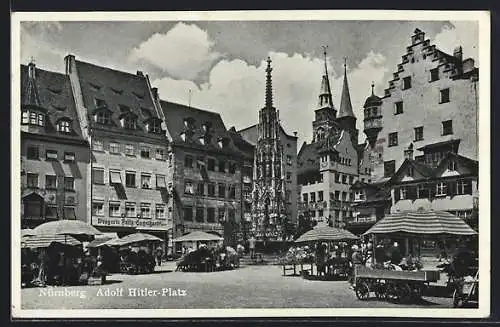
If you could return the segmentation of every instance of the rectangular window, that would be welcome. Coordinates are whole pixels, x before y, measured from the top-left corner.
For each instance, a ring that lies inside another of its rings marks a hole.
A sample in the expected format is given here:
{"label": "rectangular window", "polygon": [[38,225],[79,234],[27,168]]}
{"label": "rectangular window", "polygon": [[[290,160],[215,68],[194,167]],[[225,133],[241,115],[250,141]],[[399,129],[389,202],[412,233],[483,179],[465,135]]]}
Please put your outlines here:
{"label": "rectangular window", "polygon": [[58,206],[52,205],[47,205],[45,214],[46,218],[58,218],[57,207]]}
{"label": "rectangular window", "polygon": [[389,147],[393,146],[397,146],[398,144],[398,133],[396,132],[392,132],[394,133],[389,133],[389,141],[388,145]]}
{"label": "rectangular window", "polygon": [[104,214],[104,203],[102,202],[93,202],[92,205],[92,215],[95,216],[103,216]]}
{"label": "rectangular window", "polygon": [[204,208],[202,207],[197,207],[196,210],[196,222],[200,222],[200,223],[204,222]]}
{"label": "rectangular window", "polygon": [[166,159],[165,154],[165,153],[164,149],[157,148],[156,150],[156,154],[155,159],[158,160],[164,160]]}
{"label": "rectangular window", "polygon": [[102,168],[93,168],[92,171],[92,180],[94,184],[104,184],[104,169]]}
{"label": "rectangular window", "polygon": [[147,174],[141,174],[141,187],[144,189],[150,189],[151,187],[151,175]]}
{"label": "rectangular window", "polygon": [[335,191],[335,199],[339,201],[341,200],[340,193],[340,191]]}
{"label": "rectangular window", "polygon": [[318,191],[318,201],[320,202],[324,201],[323,192],[324,191]]}
{"label": "rectangular window", "polygon": [[236,170],[236,163],[230,162],[229,165],[229,173],[231,174],[235,174]]}
{"label": "rectangular window", "polygon": [[119,171],[111,171],[110,169],[110,184],[120,184],[122,183],[121,178],[121,172]]}
{"label": "rectangular window", "polygon": [[231,185],[229,186],[228,197],[231,199],[235,199],[236,195],[236,187],[235,185]]}
{"label": "rectangular window", "polygon": [[141,203],[141,217],[144,218],[151,218],[151,204],[147,203]]}
{"label": "rectangular window", "polygon": [[303,200],[304,203],[308,203],[308,194],[306,193],[304,193],[302,194]]}
{"label": "rectangular window", "polygon": [[74,162],[75,160],[75,153],[73,152],[64,152],[64,161],[67,162]]}
{"label": "rectangular window", "polygon": [[115,142],[110,142],[109,145],[109,152],[113,154],[118,154],[120,153],[119,144]]}
{"label": "rectangular window", "polygon": [[207,167],[208,171],[215,171],[215,159],[211,158],[209,158],[207,163]]}
{"label": "rectangular window", "polygon": [[161,204],[156,204],[155,209],[155,215],[156,219],[164,219],[166,218],[165,213],[165,206]]}
{"label": "rectangular window", "polygon": [[64,189],[67,191],[74,191],[74,178],[72,177],[64,177]]}
{"label": "rectangular window", "polygon": [[409,166],[407,172],[407,174],[409,177],[413,177],[414,175],[414,168],[413,166]]}
{"label": "rectangular window", "polygon": [[189,206],[185,206],[183,210],[183,217],[185,221],[193,221],[193,207]]}
{"label": "rectangular window", "polygon": [[228,211],[228,215],[229,221],[234,221],[235,219],[235,209],[229,209]]}
{"label": "rectangular window", "polygon": [[38,125],[40,126],[44,126],[44,115],[40,114],[38,114]]}
{"label": "rectangular window", "polygon": [[419,141],[423,140],[423,126],[414,128],[414,141]]}
{"label": "rectangular window", "polygon": [[292,156],[288,155],[286,157],[286,161],[287,165],[291,166],[292,164]]}
{"label": "rectangular window", "polygon": [[223,184],[219,184],[218,189],[218,194],[220,198],[225,198],[225,194],[226,190],[225,189],[225,185]]}
{"label": "rectangular window", "polygon": [[315,192],[311,192],[310,195],[310,200],[312,203],[316,202],[316,196]]}
{"label": "rectangular window", "polygon": [[226,168],[227,162],[223,160],[219,160],[218,165],[218,171],[221,172],[225,173],[226,172]]}
{"label": "rectangular window", "polygon": [[31,112],[30,115],[30,124],[35,125],[37,125],[37,113],[35,112]]}
{"label": "rectangular window", "polygon": [[340,185],[341,181],[341,175],[340,173],[336,173],[335,176],[335,183],[339,183]]}
{"label": "rectangular window", "polygon": [[354,194],[354,199],[355,201],[359,201],[364,200],[364,192],[361,190],[356,190]]}
{"label": "rectangular window", "polygon": [[406,187],[402,187],[399,189],[400,193],[400,199],[403,200],[407,199],[408,197],[408,191]]}
{"label": "rectangular window", "polygon": [[429,196],[428,190],[425,184],[418,184],[417,187],[417,198],[425,198]]}
{"label": "rectangular window", "polygon": [[146,146],[142,146],[141,149],[141,157],[144,158],[149,159],[150,157],[150,148]]}
{"label": "rectangular window", "polygon": [[208,196],[213,197],[215,197],[215,184],[213,183],[209,183],[208,186]]}
{"label": "rectangular window", "polygon": [[199,182],[197,185],[197,190],[196,194],[198,195],[202,195],[202,197],[205,193],[205,184],[203,182]]}
{"label": "rectangular window", "polygon": [[189,155],[186,155],[184,159],[184,166],[187,168],[193,168],[193,157]]}
{"label": "rectangular window", "polygon": [[449,161],[448,166],[448,170],[452,171],[456,171],[457,170],[457,166],[455,161],[454,160],[450,160],[452,161]]}
{"label": "rectangular window", "polygon": [[31,173],[27,173],[27,187],[34,188],[38,188],[38,174]]}
{"label": "rectangular window", "polygon": [[472,184],[470,180],[462,180],[457,182],[457,191],[456,193],[457,195],[472,194]]}
{"label": "rectangular window", "polygon": [[76,218],[76,214],[75,207],[71,206],[65,206],[64,209],[64,219],[71,220],[75,220]]}
{"label": "rectangular window", "polygon": [[323,210],[318,210],[318,217],[323,217]]}
{"label": "rectangular window", "polygon": [[411,76],[408,76],[403,78],[403,90],[405,90],[411,88]]}
{"label": "rectangular window", "polygon": [[403,113],[403,101],[397,101],[399,102],[395,102],[395,113],[396,115],[399,114]]}
{"label": "rectangular window", "polygon": [[347,192],[342,192],[342,201],[348,201],[347,194]]}
{"label": "rectangular window", "polygon": [[134,172],[126,172],[126,187],[136,188],[136,173]]}
{"label": "rectangular window", "polygon": [[439,68],[435,68],[430,70],[430,82],[431,82],[439,80]]}
{"label": "rectangular window", "polygon": [[193,185],[192,181],[185,181],[185,185],[184,192],[186,194],[194,194]]}
{"label": "rectangular window", "polygon": [[104,151],[104,147],[103,142],[102,140],[96,140],[98,139],[94,140],[93,139],[92,145],[92,149],[96,151]]}
{"label": "rectangular window", "polygon": [[46,175],[45,186],[46,189],[56,189],[57,187],[57,179],[55,175]]}
{"label": "rectangular window", "polygon": [[135,150],[134,145],[127,144],[125,147],[125,154],[128,156],[135,156]]}
{"label": "rectangular window", "polygon": [[218,218],[219,222],[224,222],[225,220],[225,208],[221,207],[218,210]]}
{"label": "rectangular window", "polygon": [[156,175],[156,187],[159,189],[165,189],[167,188],[166,183],[166,177],[163,175]]}
{"label": "rectangular window", "polygon": [[388,161],[384,162],[384,177],[390,177],[394,175],[395,171],[395,160],[390,160],[392,161]]}
{"label": "rectangular window", "polygon": [[31,159],[38,160],[39,158],[39,148],[35,146],[29,146],[27,149],[27,159]]}
{"label": "rectangular window", "polygon": [[28,124],[29,122],[29,112],[25,110],[23,110],[22,113],[22,124]]}
{"label": "rectangular window", "polygon": [[57,160],[58,158],[58,154],[57,150],[46,150],[46,159],[49,160]]}
{"label": "rectangular window", "polygon": [[287,181],[291,181],[291,174],[292,176],[291,172],[286,172],[286,179]]}
{"label": "rectangular window", "polygon": [[452,120],[442,121],[442,135],[448,135],[453,134],[453,129]]}
{"label": "rectangular window", "polygon": [[450,92],[449,88],[444,89],[440,90],[440,103],[446,103],[450,102]]}
{"label": "rectangular window", "polygon": [[354,177],[353,176],[349,176],[349,184],[352,185],[354,184]]}
{"label": "rectangular window", "polygon": [[347,184],[347,176],[346,175],[342,175],[342,184]]}
{"label": "rectangular window", "polygon": [[447,184],[448,183],[440,182],[436,184],[436,196],[442,196],[447,195]]}
{"label": "rectangular window", "polygon": [[120,203],[118,202],[110,202],[109,205],[109,216],[112,217],[119,217],[121,216],[120,207]]}
{"label": "rectangular window", "polygon": [[133,202],[128,202],[125,204],[125,208],[126,216],[130,218],[132,217],[136,217],[136,204]]}
{"label": "rectangular window", "polygon": [[215,208],[207,208],[207,222],[211,223],[215,223]]}

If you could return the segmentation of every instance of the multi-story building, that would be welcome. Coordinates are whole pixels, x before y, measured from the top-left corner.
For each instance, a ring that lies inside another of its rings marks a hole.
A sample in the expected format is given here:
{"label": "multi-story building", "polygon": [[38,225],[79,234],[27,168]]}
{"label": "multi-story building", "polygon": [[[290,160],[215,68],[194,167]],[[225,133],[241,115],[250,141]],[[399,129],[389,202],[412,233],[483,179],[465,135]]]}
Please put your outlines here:
{"label": "multi-story building", "polygon": [[292,136],[286,133],[281,125],[279,118],[279,112],[273,105],[271,59],[267,59],[265,105],[259,112],[259,123],[239,131],[244,140],[255,146],[253,168],[252,219],[252,232],[258,241],[268,241],[281,240],[287,237],[285,227],[296,222],[297,212],[297,192],[296,167],[297,139],[296,135]]}
{"label": "multi-story building", "polygon": [[318,104],[315,114],[315,119],[312,124],[313,128],[313,141],[309,144],[304,142],[298,154],[298,184],[300,185],[301,201],[299,206],[301,215],[307,215],[315,220],[320,224],[328,224],[343,228],[352,216],[351,204],[353,197],[350,187],[359,180],[370,182],[370,168],[369,153],[367,144],[358,144],[358,131],[356,127],[356,120],[352,108],[347,77],[346,67],[344,63],[344,79],[340,107],[338,114],[333,102],[326,62],[326,51],[325,54],[325,65],[321,85]]}
{"label": "multi-story building", "polygon": [[[478,70],[474,65],[474,60],[470,58],[463,60],[461,47],[457,47],[452,56],[441,51],[427,39],[421,30],[416,29],[411,37],[411,43],[398,66],[382,98],[374,94],[372,84],[372,93],[367,99],[364,106],[364,130],[371,148],[370,159],[373,169],[372,178],[375,182],[370,185],[358,185],[352,190],[365,195],[375,188],[379,194],[385,194],[392,189],[391,211],[398,210],[416,210],[420,207],[427,209],[433,208],[452,212],[464,217],[472,216],[476,195],[472,196],[470,200],[458,204],[457,197],[451,202],[441,196],[427,202],[410,200],[400,201],[400,190],[394,191],[400,181],[394,179],[397,168],[420,171],[433,186],[441,183],[434,171],[452,156],[458,157],[461,162],[473,162],[478,159]],[[369,212],[373,219],[376,211],[383,212],[381,205],[386,202],[385,195],[374,201],[362,200],[357,202],[356,207],[365,209],[356,212],[362,221]],[[432,185],[430,192],[436,191]],[[445,186],[450,190],[454,186]],[[382,218],[377,214],[376,219]],[[403,192],[410,192],[403,188]]]}
{"label": "multi-story building", "polygon": [[85,221],[89,218],[87,190],[86,183],[90,156],[88,143],[84,138],[79,124],[71,86],[68,76],[39,69],[33,62],[28,65],[21,65],[21,111],[21,185],[22,191],[21,228],[32,228],[44,222],[61,219],[76,219]]}
{"label": "multi-story building", "polygon": [[169,158],[172,168],[169,172],[168,180],[172,181],[171,187],[173,191],[172,216],[174,223],[174,235],[179,236],[185,233],[198,230],[215,233],[225,237],[226,241],[232,244],[239,238],[240,225],[242,214],[242,188],[244,163],[250,160],[245,154],[236,147],[219,114],[166,101],[161,101],[161,107],[163,111],[166,123],[166,128],[170,143]]}
{"label": "multi-story building", "polygon": [[163,124],[164,118],[155,89],[151,88],[148,77],[137,71],[136,75],[99,66],[76,60],[72,54],[65,57],[66,73],[70,81],[83,137],[90,142],[91,154],[91,167],[86,177],[89,183],[89,193],[91,213],[89,222],[101,231],[115,233],[119,236],[142,231],[158,236],[165,240],[170,240],[172,236],[173,216],[172,218],[173,203],[167,189],[167,176],[171,175],[171,167],[168,156],[168,142]]}
{"label": "multi-story building", "polygon": [[474,60],[470,58],[463,60],[462,47],[457,47],[452,55],[442,52],[426,38],[423,31],[416,29],[411,37],[411,42],[389,84],[382,98],[373,98],[365,108],[365,132],[373,147],[373,180],[392,176],[404,160],[402,153],[411,143],[419,152],[415,154],[416,159],[422,155],[427,163],[437,166],[450,150],[456,149],[458,154],[478,161],[478,70],[474,65]]}

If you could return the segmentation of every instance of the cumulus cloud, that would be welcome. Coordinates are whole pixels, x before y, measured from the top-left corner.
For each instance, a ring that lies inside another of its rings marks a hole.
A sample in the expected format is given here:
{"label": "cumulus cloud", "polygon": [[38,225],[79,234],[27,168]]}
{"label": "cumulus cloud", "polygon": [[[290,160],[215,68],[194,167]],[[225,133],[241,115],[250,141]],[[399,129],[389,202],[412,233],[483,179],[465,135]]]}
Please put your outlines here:
{"label": "cumulus cloud", "polygon": [[[189,89],[193,90],[192,95],[191,105],[200,108],[220,112],[227,127],[235,125],[238,130],[258,122],[258,112],[264,105],[265,81],[267,63],[264,59],[256,66],[250,65],[244,61],[238,60],[221,60],[210,70],[208,82],[198,85],[188,80],[178,80],[168,77],[153,81],[154,85],[158,87],[162,98],[171,101],[187,104],[189,96]],[[274,105],[280,112],[280,117],[287,132],[298,131],[299,142],[312,140],[312,123],[317,102],[323,71],[323,59],[301,54],[290,55],[279,52],[270,52],[270,56],[273,62],[273,91]],[[370,93],[370,85],[372,81],[379,84],[382,90],[382,78],[388,70],[385,66],[385,57],[372,51],[353,69],[348,70],[348,76],[353,107],[358,120],[358,127],[362,134],[362,106],[366,98]],[[340,98],[343,76],[330,75],[334,102],[337,109],[340,105]],[[329,62],[329,71],[333,71],[332,67]],[[360,140],[364,139],[360,133]]]}
{"label": "cumulus cloud", "polygon": [[472,21],[452,21],[452,26],[444,26],[440,33],[435,36],[435,44],[443,51],[452,54],[454,49],[459,46],[462,46],[464,59],[471,57],[478,63],[478,52],[479,30],[478,22]]}
{"label": "cumulus cloud", "polygon": [[150,38],[133,49],[129,57],[131,62],[140,62],[148,64],[160,69],[175,78],[191,80],[197,78],[200,73],[205,71],[211,67],[215,60],[220,59],[221,55],[213,49],[214,43],[209,37],[206,31],[193,24],[178,23],[165,34],[157,33],[153,34]]}

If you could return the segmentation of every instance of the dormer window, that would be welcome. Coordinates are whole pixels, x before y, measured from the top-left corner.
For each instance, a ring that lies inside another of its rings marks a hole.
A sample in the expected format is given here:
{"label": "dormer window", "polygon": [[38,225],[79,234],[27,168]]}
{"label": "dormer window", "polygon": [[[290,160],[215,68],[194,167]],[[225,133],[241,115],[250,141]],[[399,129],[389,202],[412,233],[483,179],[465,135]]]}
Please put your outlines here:
{"label": "dormer window", "polygon": [[162,131],[161,124],[161,120],[152,118],[153,119],[149,119],[146,124],[146,129],[147,127],[148,132],[153,133],[161,133]]}
{"label": "dormer window", "polygon": [[107,107],[107,104],[105,100],[97,98],[95,98],[95,104],[96,108],[100,108]]}
{"label": "dormer window", "polygon": [[105,110],[101,110],[95,114],[94,118],[97,123],[105,125],[110,125],[111,123],[111,117],[110,112],[109,112]]}
{"label": "dormer window", "polygon": [[152,117],[152,115],[150,110],[145,108],[141,108],[141,112],[144,117],[148,118]]}
{"label": "dormer window", "polygon": [[59,121],[56,126],[58,132],[65,133],[71,133],[71,125],[70,127],[71,122],[70,121],[66,119],[63,119]]}
{"label": "dormer window", "polygon": [[201,137],[200,138],[199,140],[202,145],[205,145],[210,144],[211,138],[211,136],[209,135],[205,135]]}
{"label": "dormer window", "polygon": [[210,129],[212,124],[210,123],[212,122],[205,122],[202,126],[203,131],[206,133],[208,133]]}
{"label": "dormer window", "polygon": [[185,143],[186,139],[186,132],[182,132],[180,135],[180,136],[183,142],[184,141]]}
{"label": "dormer window", "polygon": [[128,129],[135,129],[137,128],[137,124],[136,117],[135,117],[132,115],[126,115],[121,118],[121,123],[123,128]]}
{"label": "dormer window", "polygon": [[118,106],[120,110],[121,113],[125,113],[130,112],[130,107],[126,105],[120,104]]}
{"label": "dormer window", "polygon": [[190,128],[188,129],[193,129],[194,127],[195,119],[191,117],[188,117],[184,119],[184,123],[185,127]]}
{"label": "dormer window", "polygon": [[218,144],[219,148],[226,148],[228,146],[229,142],[229,140],[227,138],[223,137],[218,139]]}
{"label": "dormer window", "polygon": [[452,160],[452,162],[451,160],[448,164],[448,170],[451,171],[456,171],[457,167],[456,162]]}
{"label": "dormer window", "polygon": [[27,124],[31,125],[40,126],[42,127],[45,126],[45,115],[34,111],[27,110],[23,110],[22,115],[22,124]]}

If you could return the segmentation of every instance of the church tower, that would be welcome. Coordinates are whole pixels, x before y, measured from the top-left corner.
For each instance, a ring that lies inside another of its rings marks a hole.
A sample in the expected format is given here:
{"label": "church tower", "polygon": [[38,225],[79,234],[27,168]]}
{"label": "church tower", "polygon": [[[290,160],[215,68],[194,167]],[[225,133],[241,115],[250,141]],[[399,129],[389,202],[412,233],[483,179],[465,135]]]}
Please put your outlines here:
{"label": "church tower", "polygon": [[344,77],[341,98],[340,108],[337,120],[340,125],[342,129],[348,131],[350,134],[354,144],[358,144],[358,131],[356,128],[356,118],[353,112],[350,96],[349,88],[347,78],[346,62],[346,58],[344,58]]}
{"label": "church tower", "polygon": [[282,234],[282,220],[286,219],[285,210],[285,187],[283,153],[283,149],[279,137],[280,128],[279,113],[273,105],[271,65],[271,59],[267,58],[266,79],[265,106],[259,112],[259,122],[257,126],[258,137],[254,157],[254,177],[252,209],[252,231],[256,239],[261,241],[276,240],[280,238]]}
{"label": "church tower", "polygon": [[326,46],[323,47],[324,61],[324,72],[322,79],[317,109],[315,111],[315,119],[313,122],[313,142],[323,141],[333,128],[338,129],[339,127],[335,121],[337,112],[333,104],[329,78],[327,67]]}

